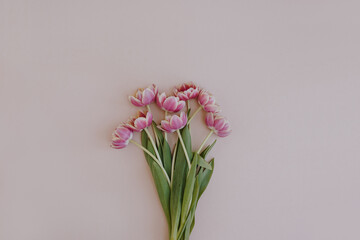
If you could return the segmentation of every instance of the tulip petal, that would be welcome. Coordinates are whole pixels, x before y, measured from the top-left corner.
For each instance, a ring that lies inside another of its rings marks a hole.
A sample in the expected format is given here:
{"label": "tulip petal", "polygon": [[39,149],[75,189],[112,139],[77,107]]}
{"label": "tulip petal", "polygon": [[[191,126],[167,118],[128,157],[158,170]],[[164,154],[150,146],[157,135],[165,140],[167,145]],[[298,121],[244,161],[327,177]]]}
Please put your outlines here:
{"label": "tulip petal", "polygon": [[167,98],[166,99],[163,103],[162,107],[167,111],[172,112],[176,109],[177,105],[177,101],[176,97],[172,96],[171,96]]}
{"label": "tulip petal", "polygon": [[164,93],[160,93],[162,94],[158,94],[157,97],[157,103],[159,107],[162,107],[163,103],[166,99],[166,94]]}
{"label": "tulip petal", "polygon": [[217,135],[220,137],[225,137],[229,135],[231,133],[231,129],[229,129],[225,131],[218,131]]}
{"label": "tulip petal", "polygon": [[213,127],[214,125],[214,117],[213,113],[208,113],[206,116],[206,123],[208,127]]}
{"label": "tulip petal", "polygon": [[180,92],[176,94],[177,96],[178,98],[179,96],[179,99],[184,101],[189,100],[188,96],[184,93],[182,92]]}
{"label": "tulip petal", "polygon": [[230,124],[226,121],[224,125],[220,128],[217,130],[222,131],[226,131],[230,129]]}
{"label": "tulip petal", "polygon": [[167,132],[172,132],[174,131],[171,127],[169,122],[165,120],[162,120],[161,123],[161,128]]}
{"label": "tulip petal", "polygon": [[185,105],[185,101],[179,101],[179,102],[175,110],[173,111],[176,112],[177,112],[183,109]]}
{"label": "tulip petal", "polygon": [[151,112],[147,112],[146,117],[146,127],[150,126],[152,122],[153,118],[153,116]]}
{"label": "tulip petal", "polygon": [[209,99],[209,95],[205,92],[201,92],[198,99],[199,104],[203,106],[206,105]]}
{"label": "tulip petal", "polygon": [[215,113],[219,112],[219,106],[217,105],[205,105],[204,107],[203,105],[203,108],[206,112],[210,112]]}
{"label": "tulip petal", "polygon": [[138,89],[135,95],[135,97],[139,99],[141,102],[142,98],[142,91],[139,89]]}
{"label": "tulip petal", "polygon": [[182,121],[183,126],[185,126],[185,125],[187,122],[187,114],[186,114],[183,112],[181,112],[180,117]]}
{"label": "tulip petal", "polygon": [[155,96],[154,92],[147,88],[143,91],[142,96],[142,103],[145,105],[147,105],[154,101]]}
{"label": "tulip petal", "polygon": [[146,127],[147,125],[146,119],[142,117],[137,118],[134,122],[134,125],[138,132],[139,131],[140,131]]}
{"label": "tulip petal", "polygon": [[130,138],[132,137],[132,133],[128,128],[122,127],[120,127],[116,129],[115,134],[118,138],[125,140]]}
{"label": "tulip petal", "polygon": [[130,130],[134,131],[138,131],[132,124],[128,123],[123,126],[127,128]]}
{"label": "tulip petal", "polygon": [[177,115],[173,115],[170,120],[170,124],[171,128],[176,130],[181,128],[183,123],[182,119],[178,116]]}
{"label": "tulip petal", "polygon": [[224,118],[218,118],[214,120],[214,125],[215,129],[219,130],[223,127],[225,123]]}
{"label": "tulip petal", "polygon": [[215,97],[210,95],[209,96],[208,100],[206,104],[208,105],[209,104],[215,104]]}
{"label": "tulip petal", "polygon": [[134,106],[141,107],[143,106],[142,102],[138,99],[133,96],[129,96],[129,100]]}

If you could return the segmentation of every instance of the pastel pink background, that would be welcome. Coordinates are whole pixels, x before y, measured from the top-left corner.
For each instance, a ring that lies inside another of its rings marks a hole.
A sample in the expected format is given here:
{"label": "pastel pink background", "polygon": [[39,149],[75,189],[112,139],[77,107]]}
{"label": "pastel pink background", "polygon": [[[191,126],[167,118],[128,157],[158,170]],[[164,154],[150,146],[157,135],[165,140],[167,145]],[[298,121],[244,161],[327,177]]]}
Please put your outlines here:
{"label": "pastel pink background", "polygon": [[[123,150],[109,149],[110,136],[115,126],[135,112],[126,99],[136,89],[156,82],[163,91],[183,81],[193,81],[213,92],[233,127],[233,135],[219,141],[211,155],[217,159],[214,176],[198,207],[196,226],[191,239],[216,240],[222,239],[267,240],[360,240],[360,107],[360,18],[358,1],[283,1],[160,1],[87,1],[76,0],[52,1],[0,0],[0,240],[110,240],[167,239],[166,224],[148,168],[141,152],[132,145]],[[196,118],[199,129],[193,132],[197,146],[207,132]]]}

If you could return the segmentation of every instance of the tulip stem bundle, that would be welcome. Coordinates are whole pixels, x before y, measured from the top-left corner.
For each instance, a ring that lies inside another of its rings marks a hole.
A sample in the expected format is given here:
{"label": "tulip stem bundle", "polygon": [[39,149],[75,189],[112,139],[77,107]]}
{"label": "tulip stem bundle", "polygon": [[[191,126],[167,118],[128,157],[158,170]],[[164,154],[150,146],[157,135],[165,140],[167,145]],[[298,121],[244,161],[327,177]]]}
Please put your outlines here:
{"label": "tulip stem bundle", "polygon": [[[157,149],[156,145],[152,136],[147,128],[144,128],[144,130],[148,136],[151,143],[153,147],[157,157],[160,161],[161,158],[160,155]],[[154,131],[155,133],[155,130]]]}
{"label": "tulip stem bundle", "polygon": [[[147,107],[148,111],[148,112],[152,113],[151,110],[150,105],[145,106]],[[158,138],[156,134],[154,134],[155,136],[156,143],[159,144],[159,142]],[[155,133],[156,129],[155,131],[155,127],[156,126],[152,125],[153,132]]]}
{"label": "tulip stem bundle", "polygon": [[[111,147],[118,149],[125,148],[129,143],[133,143],[145,153],[145,159],[149,166],[168,225],[170,240],[188,240],[195,224],[195,214],[197,205],[211,178],[214,168],[214,159],[206,160],[209,153],[216,141],[204,147],[213,133],[220,137],[228,136],[231,130],[229,123],[225,118],[219,115],[219,108],[213,96],[205,90],[200,88],[192,83],[187,83],[175,88],[174,95],[168,96],[164,93],[159,93],[157,87],[153,85],[144,89],[138,89],[134,95],[129,97],[130,102],[137,107],[146,107],[147,111],[139,111],[138,114],[116,128],[113,134]],[[206,112],[205,122],[210,131],[196,152],[193,151],[189,124],[197,113],[202,110]],[[156,100],[157,105],[164,111],[164,119],[157,123],[153,119],[153,115],[149,105]],[[200,106],[190,117],[190,100],[196,100]],[[168,134],[177,134],[177,141],[173,144],[168,142]],[[137,131],[141,133],[141,144],[131,139]],[[152,126],[152,134],[147,128]],[[181,110],[185,108],[186,112]]]}
{"label": "tulip stem bundle", "polygon": [[174,147],[172,159],[171,174],[171,183],[170,185],[172,189],[173,183],[174,169],[175,165],[175,161],[177,146],[177,142]]}
{"label": "tulip stem bundle", "polygon": [[161,163],[160,159],[156,158],[151,152],[135,141],[134,140],[130,140],[130,142],[134,144],[148,154],[159,166],[163,172],[167,179],[169,186],[171,185],[170,179],[169,178],[166,172]]}

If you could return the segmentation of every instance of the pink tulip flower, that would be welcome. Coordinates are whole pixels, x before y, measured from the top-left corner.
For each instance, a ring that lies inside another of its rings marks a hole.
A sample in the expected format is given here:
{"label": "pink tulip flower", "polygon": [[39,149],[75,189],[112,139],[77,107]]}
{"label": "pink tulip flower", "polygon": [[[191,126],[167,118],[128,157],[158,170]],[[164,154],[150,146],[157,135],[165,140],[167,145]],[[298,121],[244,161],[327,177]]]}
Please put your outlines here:
{"label": "pink tulip flower", "polygon": [[124,126],[133,131],[139,132],[141,131],[152,124],[153,116],[151,112],[147,111],[144,112],[140,111],[139,111],[136,117],[132,117]]}
{"label": "pink tulip flower", "polygon": [[133,136],[133,132],[127,128],[123,126],[119,126],[119,127],[115,129],[114,133],[112,135],[112,142],[111,147],[117,149],[121,149],[126,147]]}
{"label": "pink tulip flower", "polygon": [[176,115],[169,116],[171,115],[166,116],[165,120],[163,120],[162,119],[160,127],[159,125],[158,128],[169,133],[171,133],[179,129],[181,129],[186,125],[187,121],[187,117],[186,113],[182,112],[181,112],[180,116]]}
{"label": "pink tulip flower", "polygon": [[219,107],[215,102],[215,97],[209,93],[205,90],[201,90],[198,97],[198,102],[206,112],[210,112],[215,113],[219,112]]}
{"label": "pink tulip flower", "polygon": [[138,89],[134,96],[129,96],[129,99],[132,104],[138,107],[142,107],[148,105],[154,101],[156,96],[158,92],[157,86],[153,84],[153,85],[148,87],[144,89]]}
{"label": "pink tulip flower", "polygon": [[225,137],[229,135],[231,131],[230,125],[228,121],[223,117],[212,113],[208,113],[206,116],[206,123],[209,129],[211,129],[214,133],[220,137]]}
{"label": "pink tulip flower", "polygon": [[174,91],[175,96],[179,97],[180,100],[184,100],[185,101],[191,99],[197,98],[199,94],[199,89],[196,85],[191,82],[189,83],[185,83],[177,87]]}
{"label": "pink tulip flower", "polygon": [[159,107],[168,112],[177,112],[181,110],[182,110],[185,105],[185,102],[179,99],[179,97],[171,96],[167,97],[165,93],[162,93],[157,95],[157,103]]}

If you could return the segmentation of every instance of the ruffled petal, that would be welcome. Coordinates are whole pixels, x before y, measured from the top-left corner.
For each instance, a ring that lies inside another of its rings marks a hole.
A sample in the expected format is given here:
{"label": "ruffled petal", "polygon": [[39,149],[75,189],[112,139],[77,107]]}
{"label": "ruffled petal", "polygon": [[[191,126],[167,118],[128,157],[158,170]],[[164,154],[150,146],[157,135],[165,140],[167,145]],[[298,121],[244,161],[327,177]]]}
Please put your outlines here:
{"label": "ruffled petal", "polygon": [[141,117],[137,118],[134,122],[134,125],[137,130],[137,131],[141,131],[143,129],[147,127],[147,123],[145,118]]}
{"label": "ruffled petal", "polygon": [[214,120],[214,125],[215,129],[220,130],[225,124],[225,119],[221,117],[219,117]]}
{"label": "ruffled petal", "polygon": [[214,125],[214,117],[213,113],[209,113],[206,115],[206,119],[205,120],[208,127],[213,127]]}
{"label": "ruffled petal", "polygon": [[185,101],[179,101],[177,106],[175,110],[173,111],[176,112],[177,112],[183,109],[185,105]]}
{"label": "ruffled petal", "polygon": [[183,123],[182,119],[178,116],[177,115],[173,115],[170,120],[170,124],[171,128],[176,130],[181,128]]}
{"label": "ruffled petal", "polygon": [[129,130],[136,131],[138,132],[139,131],[135,128],[136,127],[131,124],[128,123],[123,126],[129,129]]}
{"label": "ruffled petal", "polygon": [[206,104],[208,105],[209,104],[215,104],[216,100],[215,102],[215,97],[210,95],[209,94],[209,98]]}
{"label": "ruffled petal", "polygon": [[203,105],[203,108],[206,112],[210,112],[215,113],[219,112],[219,106],[217,105],[205,105],[204,107]]}
{"label": "ruffled petal", "polygon": [[139,99],[141,102],[142,98],[142,91],[139,89],[138,89],[135,95],[135,97]]}
{"label": "ruffled petal", "polygon": [[171,128],[170,123],[168,121],[164,120],[162,120],[161,123],[161,129],[165,130],[167,132],[174,132],[175,130]]}
{"label": "ruffled petal", "polygon": [[144,106],[141,101],[133,96],[129,96],[129,101],[135,106],[140,107]]}
{"label": "ruffled petal", "polygon": [[132,133],[131,130],[127,129],[129,128],[122,127],[118,127],[120,128],[117,128],[115,132],[116,136],[120,138],[121,139],[126,140],[132,137]]}
{"label": "ruffled petal", "polygon": [[166,99],[163,103],[162,107],[167,111],[172,112],[176,109],[177,105],[177,101],[176,97],[172,96],[171,96],[167,98]]}
{"label": "ruffled petal", "polygon": [[153,116],[151,112],[147,112],[146,117],[146,127],[150,126],[152,124]]}
{"label": "ruffled petal", "polygon": [[157,97],[157,102],[158,106],[162,108],[163,103],[166,99],[166,94],[164,93],[160,93],[162,94],[158,94]]}
{"label": "ruffled petal", "polygon": [[231,129],[224,131],[218,131],[217,135],[220,137],[225,137],[229,135],[230,135],[231,131]]}
{"label": "ruffled petal", "polygon": [[143,91],[142,96],[142,103],[145,105],[147,105],[153,102],[155,97],[155,95],[153,91],[148,88],[147,88]]}
{"label": "ruffled petal", "polygon": [[187,114],[183,112],[181,112],[180,117],[182,121],[182,125],[184,125],[182,127],[186,125],[187,121]]}

